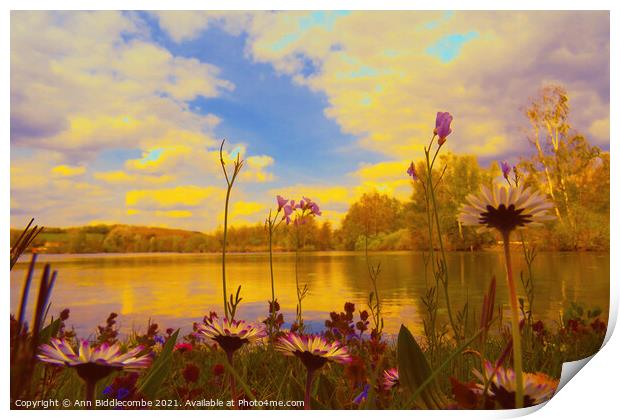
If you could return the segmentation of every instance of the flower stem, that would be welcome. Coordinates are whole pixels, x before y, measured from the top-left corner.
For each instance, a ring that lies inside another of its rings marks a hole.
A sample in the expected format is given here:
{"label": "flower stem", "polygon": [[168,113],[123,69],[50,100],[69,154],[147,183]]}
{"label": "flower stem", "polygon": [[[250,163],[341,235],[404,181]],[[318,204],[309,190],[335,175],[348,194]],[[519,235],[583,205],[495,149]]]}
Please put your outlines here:
{"label": "flower stem", "polygon": [[516,383],[515,408],[523,408],[523,375],[522,362],[521,339],[519,324],[519,314],[518,303],[515,284],[513,277],[509,242],[510,238],[510,231],[502,232],[504,248],[507,279],[510,297],[512,333],[513,341],[513,359],[516,378]]}
{"label": "flower stem", "polygon": [[223,294],[223,298],[225,317],[228,319],[229,314],[228,313],[227,296],[226,277],[226,258],[227,236],[227,231],[228,211],[230,195],[232,187],[230,184],[227,189],[226,197],[225,201],[224,224],[223,236],[222,253],[222,274]]}
{"label": "flower stem", "polygon": [[307,372],[307,376],[305,394],[304,405],[304,409],[306,410],[310,410],[311,408],[311,391],[312,385],[314,378],[315,369],[308,369]]}
{"label": "flower stem", "polygon": [[88,405],[88,409],[93,409],[95,404],[95,388],[96,382],[94,381],[85,381],[85,383],[86,401],[90,403],[90,405]]}
{"label": "flower stem", "polygon": [[[273,247],[272,240],[273,232],[271,227],[270,226],[269,239],[269,259],[270,267],[271,289],[271,299],[274,304],[275,302],[275,290],[274,283],[273,260]],[[276,304],[272,305],[274,307],[274,311],[272,311],[272,314],[275,314],[275,305]]]}
{"label": "flower stem", "polygon": [[435,190],[432,179],[432,172],[433,166],[441,145],[439,145],[431,163],[430,156],[430,149],[425,151],[427,167],[427,186],[430,191],[431,200],[436,224],[438,240],[442,261],[441,274],[442,272],[442,284],[445,296],[448,315],[451,326],[455,336],[456,342],[460,343],[460,335],[453,318],[448,288],[448,278],[447,261],[443,244],[443,240],[441,234],[441,230],[438,211],[435,194]]}
{"label": "flower stem", "polygon": [[[234,374],[231,371],[230,376],[230,386],[231,398],[233,402],[233,407],[237,407],[236,400],[236,386]],[[228,351],[226,353],[228,362],[230,365],[232,369],[233,366],[233,353],[232,351]]]}

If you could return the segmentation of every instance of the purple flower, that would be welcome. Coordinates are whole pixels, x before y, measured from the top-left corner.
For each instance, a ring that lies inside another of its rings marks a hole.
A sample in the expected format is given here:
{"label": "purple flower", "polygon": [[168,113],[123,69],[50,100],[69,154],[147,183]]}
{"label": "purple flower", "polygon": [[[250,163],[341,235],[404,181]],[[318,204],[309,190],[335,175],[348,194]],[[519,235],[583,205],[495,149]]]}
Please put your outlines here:
{"label": "purple flower", "polygon": [[418,180],[418,177],[413,160],[407,170],[407,174],[412,177],[412,178],[414,181]]}
{"label": "purple flower", "polygon": [[109,386],[105,387],[102,393],[107,396],[108,396],[113,393],[113,389],[112,386]]}
{"label": "purple flower", "polygon": [[508,179],[508,177],[511,171],[511,167],[507,161],[502,161],[500,164],[501,168],[504,178]]}
{"label": "purple flower", "polygon": [[439,138],[439,144],[442,145],[447,137],[452,131],[450,125],[453,119],[449,112],[438,112],[436,118],[436,126],[434,132]]}
{"label": "purple flower", "polygon": [[159,335],[156,335],[154,338],[154,340],[155,342],[163,345],[164,343],[165,345],[166,340],[163,336]]}
{"label": "purple flower", "polygon": [[291,204],[288,204],[283,207],[283,211],[284,211],[283,217],[286,221],[287,226],[289,224],[291,220],[290,217],[293,212],[293,205],[294,201],[291,201]]}
{"label": "purple flower", "polygon": [[358,395],[357,395],[353,401],[354,404],[360,404],[365,400],[368,398],[369,384],[366,384],[364,387],[363,391]]}
{"label": "purple flower", "polygon": [[323,213],[320,210],[319,206],[315,203],[311,203],[311,205],[310,207],[312,212],[315,216],[319,216]]}
{"label": "purple flower", "polygon": [[278,212],[282,210],[282,209],[288,202],[288,200],[283,197],[279,195],[277,195]]}

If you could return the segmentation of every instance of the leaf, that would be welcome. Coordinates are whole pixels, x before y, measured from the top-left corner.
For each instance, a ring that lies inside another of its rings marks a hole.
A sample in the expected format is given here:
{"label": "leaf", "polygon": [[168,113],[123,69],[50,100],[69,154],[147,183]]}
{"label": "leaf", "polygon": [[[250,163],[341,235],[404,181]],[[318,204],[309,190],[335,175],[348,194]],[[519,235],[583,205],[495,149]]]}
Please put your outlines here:
{"label": "leaf", "polygon": [[160,354],[154,362],[148,372],[143,379],[138,389],[140,393],[150,398],[154,398],[162,383],[170,371],[172,354],[179,332],[178,328],[165,343]]}
{"label": "leaf", "polygon": [[[410,399],[410,404],[414,404],[418,401],[419,397],[423,397],[427,390],[427,389],[431,389],[430,395],[439,401],[439,407],[445,408],[447,401],[437,386],[435,379],[443,369],[444,369],[451,363],[453,359],[462,354],[465,349],[483,333],[484,329],[480,329],[477,333],[472,336],[468,341],[464,343],[458,348],[437,367],[419,386],[413,393]],[[402,380],[402,374],[401,376],[401,382]]]}
{"label": "leaf", "polygon": [[50,339],[58,334],[60,328],[61,322],[60,318],[52,321],[44,328],[40,331],[39,336],[39,343],[44,344],[49,343]]}
{"label": "leaf", "polygon": [[[431,374],[431,369],[421,349],[408,329],[403,325],[401,325],[397,345],[397,353],[400,381],[411,393],[415,393],[421,385],[427,381]],[[436,409],[443,408],[445,401],[444,397],[438,389],[434,381],[433,384],[422,391],[416,399],[415,403],[424,409]]]}

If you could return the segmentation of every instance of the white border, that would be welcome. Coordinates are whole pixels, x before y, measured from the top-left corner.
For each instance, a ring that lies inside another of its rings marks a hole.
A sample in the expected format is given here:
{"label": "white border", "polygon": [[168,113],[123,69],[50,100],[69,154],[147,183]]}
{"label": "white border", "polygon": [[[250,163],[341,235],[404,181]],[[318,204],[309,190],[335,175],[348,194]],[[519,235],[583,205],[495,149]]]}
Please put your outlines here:
{"label": "white border", "polygon": [[[294,2],[284,0],[262,1],[238,0],[199,2],[187,0],[164,1],[142,0],[126,1],[112,0],[100,1],[84,0],[79,2],[59,1],[8,0],[3,2],[4,10],[0,22],[2,37],[2,91],[4,99],[2,107],[5,124],[0,162],[4,176],[0,180],[0,189],[2,200],[2,254],[7,255],[9,251],[10,189],[9,173],[10,163],[9,123],[10,109],[10,38],[9,10],[53,9],[74,10],[94,9],[147,10],[189,10],[206,8],[218,10],[286,10],[309,9],[321,10],[346,9],[371,10],[436,10],[440,9],[499,10],[611,10],[611,74],[615,74],[618,68],[617,42],[618,38],[617,19],[618,2],[601,0],[577,1],[542,1],[529,0],[479,1],[424,1],[384,0],[380,2],[319,0]],[[601,352],[592,359],[579,375],[579,379],[572,381],[542,409],[535,412],[531,418],[608,418],[610,412],[616,411],[617,382],[620,377],[620,364],[614,358],[620,348],[619,339],[612,337]],[[610,292],[611,298],[608,339],[617,319],[618,307],[618,236],[620,225],[617,215],[619,194],[617,190],[619,172],[617,155],[612,154],[611,233],[611,277]],[[390,411],[389,416],[425,418],[448,418],[471,419],[516,417],[526,412],[460,412]],[[248,418],[262,417],[264,413],[257,411],[234,411],[198,412],[175,411],[172,415],[185,418],[208,415],[217,418],[233,418],[242,416]],[[122,418],[143,419],[171,415],[163,411],[115,411],[111,412],[94,411],[88,415],[97,418],[112,416]],[[9,364],[8,347],[6,343],[0,346],[2,357],[1,368],[2,374],[2,408],[9,410]],[[341,418],[373,418],[386,412],[320,412],[320,416],[337,416]],[[77,411],[45,412],[44,416],[72,418],[85,414]],[[618,97],[618,85],[612,76],[610,115],[614,115],[613,109]],[[6,289],[9,280],[8,258],[2,261],[2,280]],[[10,411],[10,415],[21,418],[33,418],[41,414],[34,412]],[[316,418],[317,412],[295,412],[295,418]],[[10,296],[6,292],[3,299],[5,314],[9,312]],[[612,119],[610,139],[617,139],[617,126]],[[2,324],[2,337],[8,337],[8,318]],[[291,413],[269,411],[268,416],[285,416]]]}

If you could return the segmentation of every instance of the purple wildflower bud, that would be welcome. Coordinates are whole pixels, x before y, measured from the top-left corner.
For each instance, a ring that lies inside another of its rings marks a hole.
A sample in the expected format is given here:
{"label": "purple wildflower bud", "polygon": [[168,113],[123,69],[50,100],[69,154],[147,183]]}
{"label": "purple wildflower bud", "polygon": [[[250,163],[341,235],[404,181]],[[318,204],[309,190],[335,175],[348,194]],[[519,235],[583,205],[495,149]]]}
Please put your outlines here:
{"label": "purple wildflower bud", "polygon": [[508,179],[508,177],[511,171],[511,167],[507,161],[502,161],[500,164],[501,168],[504,178]]}
{"label": "purple wildflower bud", "polygon": [[449,112],[438,112],[436,118],[436,126],[434,132],[439,138],[439,142],[438,140],[439,145],[442,145],[447,137],[452,131],[450,125],[453,119]]}
{"label": "purple wildflower bud", "polygon": [[163,345],[165,342],[166,341],[164,337],[160,335],[156,335],[154,338],[154,340],[155,342]]}
{"label": "purple wildflower bud", "polygon": [[102,393],[104,394],[102,395],[110,396],[108,395],[112,394],[113,390],[112,386],[109,386],[105,387]]}
{"label": "purple wildflower bud", "polygon": [[279,195],[277,195],[278,212],[282,210],[282,209],[288,202],[288,200],[283,197]]}
{"label": "purple wildflower bud", "polygon": [[407,174],[412,177],[412,178],[414,181],[418,180],[418,177],[413,160],[407,170]]}

